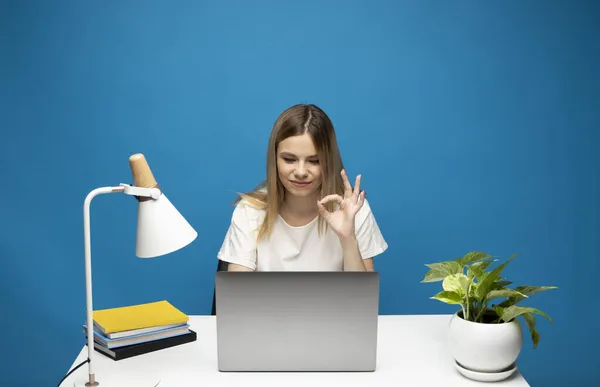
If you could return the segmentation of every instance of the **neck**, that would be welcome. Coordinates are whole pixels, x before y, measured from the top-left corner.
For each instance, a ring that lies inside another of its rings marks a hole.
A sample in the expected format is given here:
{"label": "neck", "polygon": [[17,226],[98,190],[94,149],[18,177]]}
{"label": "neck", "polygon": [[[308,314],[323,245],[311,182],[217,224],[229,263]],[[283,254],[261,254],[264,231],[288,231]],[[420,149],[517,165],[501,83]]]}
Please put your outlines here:
{"label": "neck", "polygon": [[317,200],[317,195],[312,195],[305,197],[296,197],[291,195],[287,195],[287,197],[282,206],[282,211],[293,216],[298,217],[314,217],[318,213]]}

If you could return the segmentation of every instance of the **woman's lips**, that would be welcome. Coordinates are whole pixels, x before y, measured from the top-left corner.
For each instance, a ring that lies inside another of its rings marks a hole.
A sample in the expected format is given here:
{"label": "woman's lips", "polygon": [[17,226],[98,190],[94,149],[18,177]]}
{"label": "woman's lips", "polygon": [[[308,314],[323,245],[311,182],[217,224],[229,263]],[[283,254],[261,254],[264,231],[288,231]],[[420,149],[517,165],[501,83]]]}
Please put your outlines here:
{"label": "woman's lips", "polygon": [[290,181],[293,186],[297,188],[305,188],[309,186],[310,186],[311,182],[306,182]]}

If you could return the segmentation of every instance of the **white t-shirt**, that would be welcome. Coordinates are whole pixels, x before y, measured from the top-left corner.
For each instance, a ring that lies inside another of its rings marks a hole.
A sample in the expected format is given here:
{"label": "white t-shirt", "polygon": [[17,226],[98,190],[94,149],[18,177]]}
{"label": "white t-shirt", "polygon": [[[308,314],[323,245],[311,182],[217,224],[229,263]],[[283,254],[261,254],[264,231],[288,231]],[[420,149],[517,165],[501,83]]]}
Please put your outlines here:
{"label": "white t-shirt", "polygon": [[[235,206],[228,231],[218,254],[220,260],[244,266],[256,271],[343,271],[343,257],[341,244],[338,235],[328,226],[323,234],[319,237],[318,224],[319,215],[306,225],[298,227],[289,226],[279,215],[269,238],[264,238],[257,243],[258,230],[265,215],[265,211],[256,209],[243,200]],[[360,252],[363,259],[371,258],[382,253],[388,248],[366,198],[364,204],[355,217],[355,230]]]}

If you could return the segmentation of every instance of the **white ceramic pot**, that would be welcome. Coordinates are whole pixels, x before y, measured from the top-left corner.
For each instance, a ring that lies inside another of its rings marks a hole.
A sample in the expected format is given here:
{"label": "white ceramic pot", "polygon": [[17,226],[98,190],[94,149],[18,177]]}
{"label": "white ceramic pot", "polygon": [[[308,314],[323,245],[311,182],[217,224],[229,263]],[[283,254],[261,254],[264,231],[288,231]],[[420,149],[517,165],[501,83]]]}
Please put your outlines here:
{"label": "white ceramic pot", "polygon": [[465,368],[472,371],[490,373],[497,373],[513,366],[520,353],[522,346],[522,328],[520,322],[516,319],[509,323],[490,324],[467,321],[462,318],[462,310],[452,316],[449,326],[449,349],[451,354],[457,362]]}

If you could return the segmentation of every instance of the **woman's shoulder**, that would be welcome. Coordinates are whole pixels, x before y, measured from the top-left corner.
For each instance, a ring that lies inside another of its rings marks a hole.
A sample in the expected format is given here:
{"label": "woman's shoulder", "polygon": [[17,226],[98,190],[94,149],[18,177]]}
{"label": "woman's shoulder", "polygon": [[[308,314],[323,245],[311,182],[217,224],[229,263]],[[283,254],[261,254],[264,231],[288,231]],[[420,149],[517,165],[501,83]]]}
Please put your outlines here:
{"label": "woman's shoulder", "polygon": [[235,205],[233,211],[233,218],[239,220],[258,221],[263,219],[266,213],[266,207],[259,201],[253,198],[249,197],[242,196]]}
{"label": "woman's shoulder", "polygon": [[245,210],[257,212],[264,212],[266,208],[266,204],[259,200],[249,197],[241,196],[237,202],[234,206],[235,210]]}

